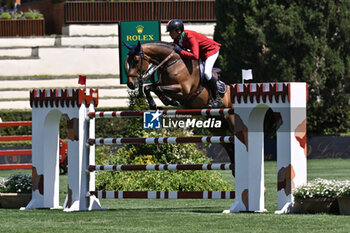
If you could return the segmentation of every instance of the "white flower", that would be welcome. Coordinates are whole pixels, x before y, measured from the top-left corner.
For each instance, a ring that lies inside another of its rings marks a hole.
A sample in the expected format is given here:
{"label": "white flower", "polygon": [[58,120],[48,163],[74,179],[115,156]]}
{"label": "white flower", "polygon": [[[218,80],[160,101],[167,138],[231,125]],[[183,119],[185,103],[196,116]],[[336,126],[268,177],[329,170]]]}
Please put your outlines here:
{"label": "white flower", "polygon": [[350,196],[350,180],[343,181],[329,180],[327,180],[318,178],[313,181],[309,182],[306,184],[302,186],[295,189],[293,193],[295,197],[305,198],[320,197],[330,197],[335,198],[339,196]]}

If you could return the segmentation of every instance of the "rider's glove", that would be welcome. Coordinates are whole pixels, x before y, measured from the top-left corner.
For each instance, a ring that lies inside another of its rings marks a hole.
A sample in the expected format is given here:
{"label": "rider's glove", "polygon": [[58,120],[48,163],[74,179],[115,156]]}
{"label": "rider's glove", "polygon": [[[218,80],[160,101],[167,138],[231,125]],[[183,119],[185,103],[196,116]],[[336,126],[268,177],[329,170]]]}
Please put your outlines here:
{"label": "rider's glove", "polygon": [[176,44],[175,43],[174,50],[175,52],[179,54],[181,53],[182,49],[181,47]]}

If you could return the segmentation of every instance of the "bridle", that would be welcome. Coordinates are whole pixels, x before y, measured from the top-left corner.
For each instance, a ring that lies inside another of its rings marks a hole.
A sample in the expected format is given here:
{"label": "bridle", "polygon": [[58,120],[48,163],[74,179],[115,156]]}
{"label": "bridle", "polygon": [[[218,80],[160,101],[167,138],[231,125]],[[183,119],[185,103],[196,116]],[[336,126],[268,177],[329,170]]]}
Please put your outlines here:
{"label": "bridle", "polygon": [[[141,48],[140,52],[136,55],[134,56],[140,56],[141,58],[141,62],[138,69],[138,75],[128,75],[128,77],[137,78],[140,83],[143,83],[149,79],[153,73],[165,64],[175,53],[174,49],[162,62],[161,62],[157,65],[154,64],[150,58],[145,55],[141,46]],[[145,61],[149,63],[147,70],[142,73],[143,61]]]}

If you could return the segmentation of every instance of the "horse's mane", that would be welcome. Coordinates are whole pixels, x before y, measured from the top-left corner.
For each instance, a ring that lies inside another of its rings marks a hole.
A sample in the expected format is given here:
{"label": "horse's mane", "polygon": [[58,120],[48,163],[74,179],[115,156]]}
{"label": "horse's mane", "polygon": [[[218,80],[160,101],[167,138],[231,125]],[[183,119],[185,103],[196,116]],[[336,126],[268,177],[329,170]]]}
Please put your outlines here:
{"label": "horse's mane", "polygon": [[161,41],[152,41],[144,43],[143,44],[147,45],[145,44],[150,44],[158,46],[162,46],[167,48],[172,49],[174,48],[174,43],[172,43]]}

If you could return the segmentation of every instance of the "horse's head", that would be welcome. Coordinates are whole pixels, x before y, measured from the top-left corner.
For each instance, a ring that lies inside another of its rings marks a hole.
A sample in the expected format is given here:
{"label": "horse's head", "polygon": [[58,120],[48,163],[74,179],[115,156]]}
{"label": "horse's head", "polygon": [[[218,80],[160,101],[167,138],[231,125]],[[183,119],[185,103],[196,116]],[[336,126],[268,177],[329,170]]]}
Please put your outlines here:
{"label": "horse's head", "polygon": [[130,89],[134,90],[138,85],[139,84],[139,80],[144,72],[148,69],[149,62],[144,59],[144,53],[143,53],[140,41],[139,41],[137,45],[132,46],[124,42],[123,42],[125,46],[129,49],[129,52],[127,57],[125,61],[125,69],[127,73],[128,80],[127,81],[127,85]]}

